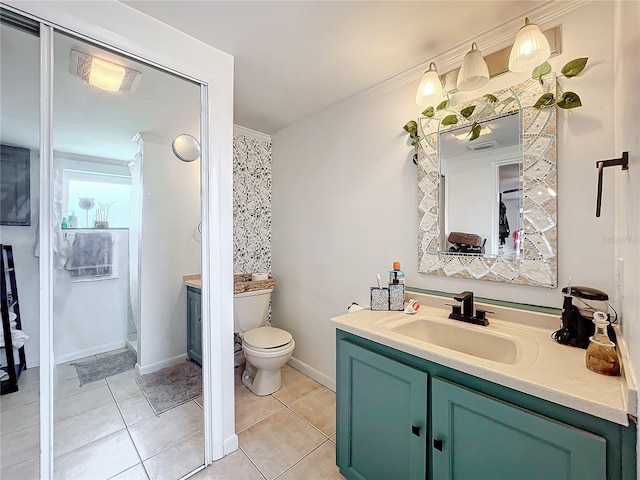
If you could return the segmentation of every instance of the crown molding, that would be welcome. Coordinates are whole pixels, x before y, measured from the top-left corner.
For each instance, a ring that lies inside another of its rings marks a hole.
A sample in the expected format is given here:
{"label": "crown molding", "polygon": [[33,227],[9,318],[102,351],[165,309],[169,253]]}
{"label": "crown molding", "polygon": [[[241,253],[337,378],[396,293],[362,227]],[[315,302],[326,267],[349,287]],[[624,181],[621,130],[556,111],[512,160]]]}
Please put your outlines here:
{"label": "crown molding", "polygon": [[251,137],[260,141],[271,143],[271,136],[267,134],[256,131],[239,125],[234,124],[233,129],[235,134],[237,134]]}
{"label": "crown molding", "polygon": [[161,145],[171,145],[172,139],[168,137],[147,132],[137,132],[132,139],[133,142],[137,142],[139,145],[143,146],[145,142],[149,143],[153,143]]}
{"label": "crown molding", "polygon": [[564,15],[591,2],[592,0],[575,0],[564,2],[548,1],[539,6],[530,9],[517,17],[496,26],[479,34],[469,38],[423,62],[393,76],[361,92],[361,94],[382,93],[398,88],[413,82],[417,83],[432,62],[436,63],[440,76],[460,67],[464,56],[468,52],[472,42],[476,42],[485,56],[509,46],[513,41],[517,32],[524,24],[524,18],[528,16],[533,22],[538,24],[543,31],[556,26],[555,22]]}

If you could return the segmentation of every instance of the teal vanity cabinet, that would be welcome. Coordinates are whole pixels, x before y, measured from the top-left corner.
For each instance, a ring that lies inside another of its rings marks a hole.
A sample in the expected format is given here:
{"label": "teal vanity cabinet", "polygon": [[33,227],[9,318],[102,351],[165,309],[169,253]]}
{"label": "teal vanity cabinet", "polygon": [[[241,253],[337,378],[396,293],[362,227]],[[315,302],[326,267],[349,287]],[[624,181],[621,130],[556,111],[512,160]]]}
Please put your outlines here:
{"label": "teal vanity cabinet", "polygon": [[432,459],[434,479],[472,478],[517,479],[521,478],[545,480],[550,479],[606,479],[606,440],[601,437],[541,416],[439,378],[433,378],[431,411],[433,444]]}
{"label": "teal vanity cabinet", "polygon": [[552,479],[607,480],[636,479],[635,426],[626,427],[570,409],[411,355],[337,329],[337,413],[336,458],[340,473],[348,479],[457,480],[479,479],[506,480]]}
{"label": "teal vanity cabinet", "polygon": [[337,422],[337,435],[340,439],[338,454],[341,471],[347,478],[362,479],[426,479],[427,429],[426,407],[427,399],[427,374],[416,369],[392,360],[345,341],[340,350],[340,374],[338,391],[340,395]]}
{"label": "teal vanity cabinet", "polygon": [[201,303],[201,290],[188,286],[187,289],[187,353],[190,360],[202,365],[202,326]]}

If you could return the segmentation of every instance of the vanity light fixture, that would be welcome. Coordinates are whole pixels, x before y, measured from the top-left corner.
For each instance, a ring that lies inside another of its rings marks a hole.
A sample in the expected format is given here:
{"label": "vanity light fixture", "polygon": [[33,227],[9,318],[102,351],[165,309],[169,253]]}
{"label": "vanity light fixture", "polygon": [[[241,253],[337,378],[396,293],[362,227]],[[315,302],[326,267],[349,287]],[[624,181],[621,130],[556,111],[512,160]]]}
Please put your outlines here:
{"label": "vanity light fixture", "polygon": [[71,54],[70,72],[74,75],[79,77],[91,85],[102,90],[110,92],[123,92],[132,93],[136,88],[140,81],[142,73],[121,65],[90,55],[72,49]]}
{"label": "vanity light fixture", "polygon": [[509,70],[513,72],[523,72],[531,70],[545,62],[549,58],[551,53],[549,44],[546,38],[537,25],[529,22],[528,16],[525,20],[525,25],[518,32],[509,57]]}
{"label": "vanity light fixture", "polygon": [[423,76],[416,95],[416,104],[423,106],[436,106],[441,102],[443,95],[443,84],[438,74],[437,68],[435,63],[431,62],[428,69]]}
{"label": "vanity light fixture", "polygon": [[489,80],[489,72],[488,67],[476,43],[473,41],[471,49],[465,56],[457,78],[457,89],[461,91],[469,91],[477,89],[485,85]]}

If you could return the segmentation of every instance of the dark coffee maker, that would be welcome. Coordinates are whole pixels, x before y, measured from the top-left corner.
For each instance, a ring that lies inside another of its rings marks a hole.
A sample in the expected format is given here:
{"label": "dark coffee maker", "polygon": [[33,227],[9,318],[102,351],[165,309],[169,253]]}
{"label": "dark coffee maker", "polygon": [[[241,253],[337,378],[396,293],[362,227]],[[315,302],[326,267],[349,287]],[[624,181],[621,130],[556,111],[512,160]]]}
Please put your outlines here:
{"label": "dark coffee maker", "polygon": [[[595,326],[593,322],[593,314],[597,311],[601,311],[607,313],[609,308],[608,302],[609,298],[606,293],[591,287],[577,286],[571,286],[562,288],[562,293],[565,295],[561,315],[562,327],[553,333],[552,337],[559,343],[585,349],[589,346],[589,337],[593,335],[595,331]],[[608,330],[609,335],[615,342],[615,333],[610,324]]]}

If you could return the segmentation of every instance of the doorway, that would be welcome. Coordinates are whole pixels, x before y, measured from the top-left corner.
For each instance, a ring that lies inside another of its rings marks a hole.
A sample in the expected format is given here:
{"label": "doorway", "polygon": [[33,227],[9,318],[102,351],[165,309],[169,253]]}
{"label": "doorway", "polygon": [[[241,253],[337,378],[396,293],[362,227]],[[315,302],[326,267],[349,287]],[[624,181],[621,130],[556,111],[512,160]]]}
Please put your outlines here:
{"label": "doorway", "polygon": [[[117,2],[99,4],[45,4],[17,4],[6,7],[40,22],[41,83],[40,121],[43,126],[39,147],[41,180],[39,190],[44,203],[39,215],[40,227],[39,239],[41,250],[48,253],[39,261],[40,287],[40,423],[41,475],[48,478],[52,475],[54,447],[52,407],[55,399],[54,376],[54,329],[53,260],[50,247],[53,243],[53,226],[52,184],[54,161],[52,137],[52,86],[54,74],[51,61],[53,57],[53,24],[62,32],[72,29],[74,34],[122,52],[130,52],[154,65],[166,65],[200,83],[200,96],[202,108],[202,149],[200,189],[202,193],[202,285],[204,294],[202,302],[203,321],[204,412],[204,464],[237,448],[237,439],[233,430],[233,408],[232,347],[227,340],[232,334],[232,325],[226,319],[232,318],[231,289],[232,269],[230,241],[232,228],[231,200],[232,116],[232,58]],[[217,356],[212,363],[212,350]]]}

